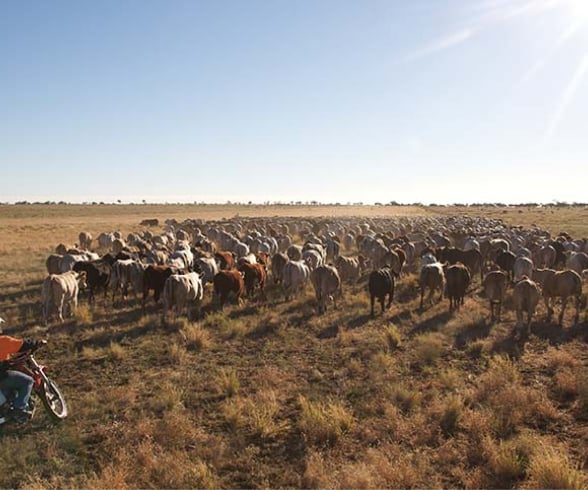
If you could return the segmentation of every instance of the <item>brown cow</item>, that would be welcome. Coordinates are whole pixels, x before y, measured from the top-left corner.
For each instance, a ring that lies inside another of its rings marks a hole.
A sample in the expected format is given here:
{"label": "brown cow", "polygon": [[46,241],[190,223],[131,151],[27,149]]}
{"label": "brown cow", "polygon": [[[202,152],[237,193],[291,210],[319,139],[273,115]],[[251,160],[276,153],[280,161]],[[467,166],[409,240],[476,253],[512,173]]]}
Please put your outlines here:
{"label": "brown cow", "polygon": [[214,256],[218,263],[221,270],[229,270],[235,268],[236,260],[235,256],[232,252],[224,251],[219,251],[214,254]]}
{"label": "brown cow", "polygon": [[261,264],[251,264],[246,262],[242,262],[237,269],[243,273],[245,287],[248,298],[253,298],[255,287],[259,286],[261,296],[265,298],[264,286],[266,282],[267,274],[265,265]]}
{"label": "brown cow", "polygon": [[243,276],[241,272],[235,269],[229,270],[221,270],[214,276],[213,285],[215,294],[219,296],[221,309],[223,307],[228,298],[231,293],[236,296],[238,303],[245,290],[245,285]]}

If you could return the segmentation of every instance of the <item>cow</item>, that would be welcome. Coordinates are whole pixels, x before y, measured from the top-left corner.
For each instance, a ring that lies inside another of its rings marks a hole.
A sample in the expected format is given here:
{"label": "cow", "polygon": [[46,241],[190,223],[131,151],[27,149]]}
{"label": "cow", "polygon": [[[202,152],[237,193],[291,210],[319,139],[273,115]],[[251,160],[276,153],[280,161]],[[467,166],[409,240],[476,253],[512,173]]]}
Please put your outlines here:
{"label": "cow", "polygon": [[152,218],[154,219],[143,219],[140,223],[141,226],[146,226],[150,227],[155,226],[159,226],[159,220],[156,218]]}
{"label": "cow", "polygon": [[196,272],[189,272],[184,274],[171,274],[165,281],[162,293],[162,301],[163,305],[162,316],[162,323],[165,323],[169,311],[172,310],[177,317],[186,308],[188,320],[192,319],[192,306],[196,309],[196,318],[200,317],[200,311],[203,298],[203,285],[200,275]]}
{"label": "cow", "polygon": [[452,247],[444,247],[437,250],[436,255],[441,263],[447,262],[451,265],[455,264],[459,262],[465,265],[469,270],[471,274],[473,274],[479,271],[480,273],[480,281],[483,281],[483,275],[482,256],[479,250],[473,248],[468,250],[464,250]]}
{"label": "cow", "polygon": [[419,285],[421,290],[420,309],[423,310],[423,301],[425,290],[427,287],[430,291],[428,301],[432,303],[434,291],[438,289],[440,293],[439,302],[443,299],[445,284],[445,277],[442,264],[437,262],[422,265],[419,276]]}
{"label": "cow", "polygon": [[63,255],[57,254],[50,254],[47,258],[45,262],[48,274],[57,274],[61,273],[60,266]]}
{"label": "cow", "polygon": [[310,270],[312,271],[319,267],[319,266],[323,265],[324,261],[323,257],[319,251],[315,249],[308,249],[303,251],[302,255],[303,259],[307,264]]}
{"label": "cow", "polygon": [[129,284],[132,288],[135,296],[144,290],[144,276],[146,267],[140,262],[133,259],[117,259],[112,266],[112,273],[110,282],[110,286],[112,290],[112,301],[114,307],[115,301],[115,297],[118,290],[121,290],[121,299],[125,301],[128,296],[128,290]]}
{"label": "cow", "polygon": [[363,268],[363,263],[362,258],[346,257],[340,255],[336,260],[335,265],[340,275],[341,280],[343,283],[347,283],[356,282],[359,278]]}
{"label": "cow", "polygon": [[[533,281],[527,277],[525,277],[515,284],[513,291],[513,302],[516,313],[517,321],[515,328],[515,332],[520,331],[523,336],[528,336],[530,333],[530,327],[533,316],[534,315],[541,296],[541,292],[539,286]],[[525,323],[522,316],[525,312],[527,315],[527,320]]]}
{"label": "cow", "polygon": [[513,270],[514,282],[518,282],[520,280],[525,276],[528,277],[532,277],[534,266],[532,260],[524,256],[518,256],[515,260],[513,266]]}
{"label": "cow", "polygon": [[581,275],[583,270],[588,269],[588,254],[581,252],[570,252],[566,262],[566,268],[576,271],[577,273]]}
{"label": "cow", "polygon": [[229,270],[235,267],[236,263],[236,259],[235,255],[231,252],[227,251],[217,251],[214,256],[218,263],[221,270]]}
{"label": "cow", "polygon": [[259,286],[261,296],[265,299],[265,294],[264,290],[267,276],[266,267],[262,264],[252,264],[244,262],[239,265],[237,269],[243,274],[246,293],[249,298],[253,298],[255,288]]}
{"label": "cow", "polygon": [[328,265],[319,266],[311,272],[311,281],[315,290],[315,294],[318,304],[318,308],[319,314],[326,312],[327,306],[327,300],[333,299],[335,308],[337,308],[336,301],[336,294],[340,293],[341,285],[341,281],[336,268]]}
{"label": "cow", "polygon": [[575,325],[579,319],[579,311],[581,306],[582,284],[582,279],[577,272],[570,270],[556,271],[550,270],[544,278],[543,288],[542,292],[547,312],[547,320],[550,321],[554,311],[550,304],[550,299],[556,297],[562,297],[562,307],[558,318],[558,322],[561,326],[569,295],[575,297],[575,306],[576,312],[574,320]]}
{"label": "cow", "polygon": [[297,261],[302,260],[302,247],[298,245],[292,244],[287,248],[286,253],[288,257],[291,261]]}
{"label": "cow", "polygon": [[73,271],[80,272],[84,271],[86,275],[86,282],[88,294],[88,302],[92,303],[94,299],[94,292],[101,289],[104,291],[104,297],[106,298],[112,267],[107,261],[99,260],[87,262],[85,261],[76,262],[73,267]]}
{"label": "cow", "polygon": [[232,294],[236,296],[238,303],[245,289],[243,274],[239,271],[235,269],[229,270],[221,270],[215,275],[213,281],[214,291],[217,296],[219,296],[221,310],[223,308],[230,295]]}
{"label": "cow", "polygon": [[509,251],[502,251],[497,254],[495,260],[496,265],[506,272],[510,281],[512,281],[514,273],[513,268],[514,270],[514,264],[516,257],[514,253]]}
{"label": "cow", "polygon": [[[501,308],[507,286],[508,280],[506,273],[499,271],[490,271],[485,277],[483,281],[483,286],[485,294],[490,304],[491,322],[493,322],[497,319],[500,323],[501,313]],[[495,305],[497,310],[495,315]]]}
{"label": "cow", "polygon": [[460,306],[464,304],[464,297],[471,280],[470,272],[466,266],[458,262],[458,263],[448,266],[444,269],[445,281],[446,279],[445,293],[449,300],[449,311],[453,311],[455,309],[459,310]]}
{"label": "cow", "polygon": [[204,286],[208,283],[212,283],[215,275],[219,272],[220,268],[216,260],[212,257],[200,257],[194,260],[194,269],[201,274],[201,279]]}
{"label": "cow", "polygon": [[382,313],[385,311],[385,303],[386,295],[388,295],[388,303],[386,308],[390,307],[394,297],[395,281],[395,272],[389,267],[385,267],[371,272],[368,281],[368,289],[370,296],[370,304],[371,308],[370,313],[373,318],[374,316],[374,306],[376,297],[381,305]]}
{"label": "cow", "polygon": [[83,231],[78,234],[79,244],[80,248],[87,250],[89,250],[90,249],[93,238],[91,234],[87,231]]}
{"label": "cow", "polygon": [[272,256],[270,265],[274,284],[278,284],[282,283],[283,279],[283,270],[285,265],[289,260],[286,254],[282,252],[278,252]]}
{"label": "cow", "polygon": [[78,304],[78,295],[80,289],[85,289],[86,285],[86,272],[69,271],[61,274],[52,274],[45,278],[42,287],[41,297],[43,322],[46,326],[52,314],[55,311],[60,322],[64,323],[64,314],[73,314]]}
{"label": "cow", "polygon": [[309,279],[310,275],[310,270],[307,264],[301,260],[296,261],[294,260],[289,260],[285,265],[283,271],[283,281],[282,285],[284,290],[286,302],[288,301],[292,293],[301,289],[305,286]]}
{"label": "cow", "polygon": [[144,269],[143,280],[143,286],[142,288],[143,292],[142,307],[144,310],[150,290],[154,292],[154,296],[153,296],[155,303],[158,303],[166,280],[172,274],[179,272],[178,270],[166,265],[161,266],[157,265],[149,265]]}

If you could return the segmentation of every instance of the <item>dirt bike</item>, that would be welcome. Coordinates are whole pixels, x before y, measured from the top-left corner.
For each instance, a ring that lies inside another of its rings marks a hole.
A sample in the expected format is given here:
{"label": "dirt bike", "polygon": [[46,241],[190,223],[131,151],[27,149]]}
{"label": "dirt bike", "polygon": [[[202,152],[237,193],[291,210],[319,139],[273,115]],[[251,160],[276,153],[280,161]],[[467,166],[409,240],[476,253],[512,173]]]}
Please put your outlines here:
{"label": "dirt bike", "polygon": [[[35,347],[19,354],[10,360],[10,369],[23,372],[32,377],[34,382],[33,387],[29,401],[29,419],[33,417],[36,407],[36,399],[40,399],[48,414],[55,421],[60,421],[67,417],[68,413],[68,408],[64,397],[56,383],[47,376],[47,368],[36,361],[33,354],[39,347],[47,343],[43,341],[37,343]],[[12,420],[11,414],[13,409],[13,404],[16,397],[16,390],[11,391],[0,390],[0,425]]]}

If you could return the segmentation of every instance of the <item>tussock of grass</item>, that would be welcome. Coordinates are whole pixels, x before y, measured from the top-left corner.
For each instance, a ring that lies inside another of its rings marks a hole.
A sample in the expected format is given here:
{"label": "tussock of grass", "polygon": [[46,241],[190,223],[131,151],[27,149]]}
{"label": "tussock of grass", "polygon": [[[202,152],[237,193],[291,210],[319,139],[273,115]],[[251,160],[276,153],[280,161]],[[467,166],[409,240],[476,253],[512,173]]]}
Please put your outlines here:
{"label": "tussock of grass", "polygon": [[249,434],[263,438],[275,437],[289,428],[288,422],[279,419],[279,415],[281,406],[276,393],[272,390],[264,390],[255,394],[252,398],[236,397],[227,399],[223,407],[223,411],[226,421],[231,428],[235,431],[246,429]]}
{"label": "tussock of grass", "polygon": [[108,351],[110,358],[115,361],[121,361],[127,358],[128,353],[125,347],[115,342],[111,342]]}
{"label": "tussock of grass", "polygon": [[224,368],[221,369],[216,382],[217,387],[217,391],[227,397],[233,397],[239,393],[240,386],[240,382],[236,371],[232,368]]}
{"label": "tussock of grass", "polygon": [[445,352],[445,348],[443,344],[443,336],[435,331],[417,336],[414,340],[412,346],[416,362],[428,365],[435,364]]}
{"label": "tussock of grass", "polygon": [[384,329],[383,334],[385,343],[391,351],[398,349],[402,344],[401,334],[396,326],[392,324],[388,324]]}
{"label": "tussock of grass", "polygon": [[185,322],[179,331],[179,335],[188,350],[197,350],[197,351],[208,348],[212,345],[211,336],[208,330],[203,329],[199,324],[195,323]]}
{"label": "tussock of grass", "polygon": [[532,457],[528,469],[529,478],[528,487],[538,489],[561,489],[578,490],[585,489],[588,485],[588,478],[586,472],[581,469],[579,465],[572,462],[568,455],[550,446],[543,445]]}
{"label": "tussock of grass", "polygon": [[313,402],[301,395],[299,401],[301,412],[298,423],[306,441],[312,445],[319,446],[333,446],[350,430],[354,422],[353,416],[346,407],[337,402]]}
{"label": "tussock of grass", "polygon": [[92,324],[94,320],[94,315],[92,310],[88,304],[84,303],[79,305],[75,311],[75,317],[76,323],[80,326],[88,326]]}

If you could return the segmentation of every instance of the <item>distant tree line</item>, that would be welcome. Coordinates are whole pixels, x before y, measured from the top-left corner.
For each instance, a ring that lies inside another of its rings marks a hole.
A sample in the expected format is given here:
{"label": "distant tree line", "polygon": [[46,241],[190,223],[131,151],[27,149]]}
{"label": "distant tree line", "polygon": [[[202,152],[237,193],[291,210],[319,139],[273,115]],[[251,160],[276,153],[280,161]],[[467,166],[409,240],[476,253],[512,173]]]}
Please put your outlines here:
{"label": "distant tree line", "polygon": [[[307,201],[266,201],[257,203],[253,201],[244,202],[227,200],[224,204],[227,205],[250,206],[374,206],[449,207],[494,207],[498,208],[515,207],[546,207],[550,208],[571,207],[587,207],[588,203],[580,202],[553,201],[548,203],[529,202],[523,203],[509,204],[496,202],[464,203],[440,204],[435,203],[425,204],[421,202],[402,203],[394,200],[387,203],[377,202],[372,204],[361,202],[348,202],[344,203],[336,202],[323,202],[315,200]],[[223,205],[223,203],[212,203],[201,201],[193,201],[192,203],[180,202],[148,202],[143,199],[140,203],[132,202],[123,203],[121,199],[112,202],[98,201],[75,203],[63,201],[29,201],[25,200],[13,202],[0,202],[0,205],[123,205],[145,205],[149,204],[156,205],[193,205],[208,206]]]}

